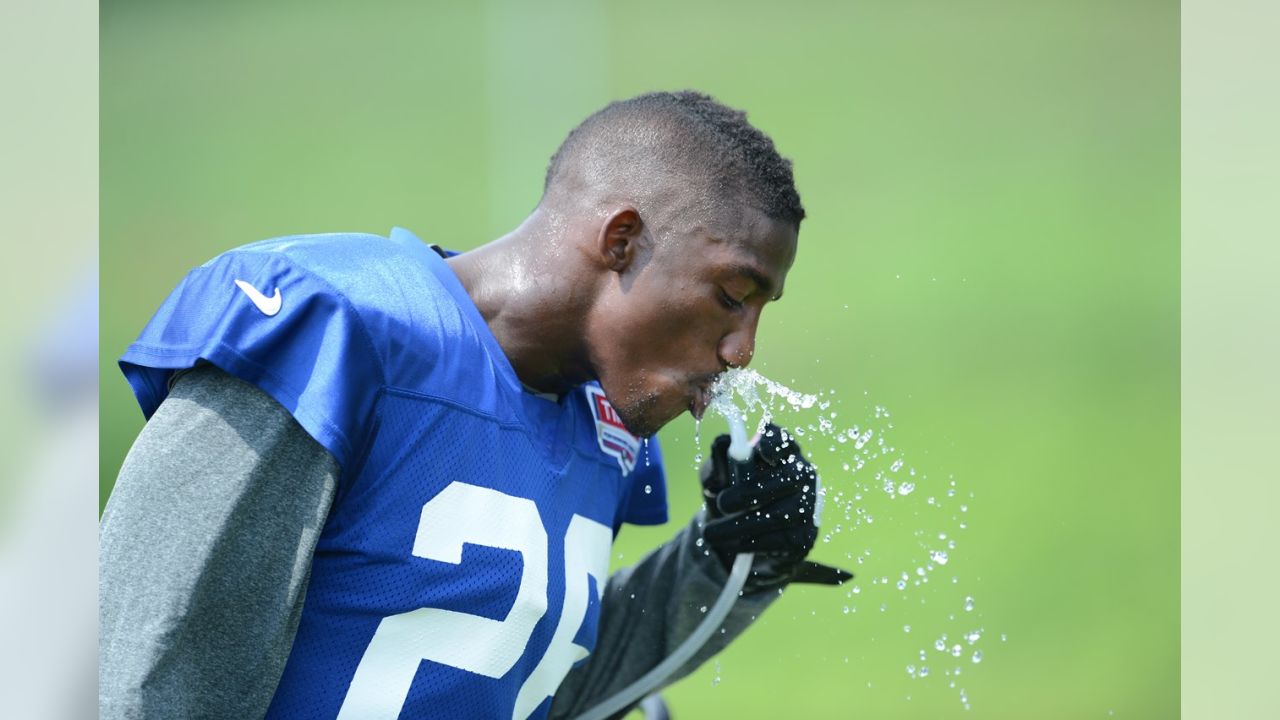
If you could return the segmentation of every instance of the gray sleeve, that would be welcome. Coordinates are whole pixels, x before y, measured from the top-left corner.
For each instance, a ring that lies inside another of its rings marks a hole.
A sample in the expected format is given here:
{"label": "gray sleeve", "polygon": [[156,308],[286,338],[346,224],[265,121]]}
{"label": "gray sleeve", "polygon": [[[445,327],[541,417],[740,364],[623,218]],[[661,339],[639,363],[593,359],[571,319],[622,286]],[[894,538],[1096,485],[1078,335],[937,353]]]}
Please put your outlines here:
{"label": "gray sleeve", "polygon": [[[672,653],[705,617],[703,608],[710,608],[728,579],[728,573],[714,554],[698,546],[703,518],[700,512],[688,526],[633,567],[614,572],[605,589],[596,647],[585,663],[571,670],[553,698],[550,718],[567,718],[579,715],[633,682]],[[776,590],[740,595],[720,629],[692,659],[664,682],[664,686],[690,673],[733,641],[779,596]]]}
{"label": "gray sleeve", "polygon": [[99,701],[101,718],[253,718],[265,715],[293,641],[309,576],[312,554],[332,501],[339,472],[335,459],[305,432],[283,407],[257,388],[207,365],[180,375],[168,396],[141,432],[125,460],[100,524],[100,577]]}

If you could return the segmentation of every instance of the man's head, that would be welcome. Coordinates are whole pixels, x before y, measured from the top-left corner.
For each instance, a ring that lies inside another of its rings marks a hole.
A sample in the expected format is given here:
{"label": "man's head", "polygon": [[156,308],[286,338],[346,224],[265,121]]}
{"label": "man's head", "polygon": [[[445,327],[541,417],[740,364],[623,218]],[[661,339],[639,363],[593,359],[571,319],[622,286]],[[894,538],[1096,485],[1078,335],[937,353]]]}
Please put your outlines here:
{"label": "man's head", "polygon": [[749,124],[745,115],[697,92],[651,93],[607,106],[573,130],[550,161],[540,211],[587,262],[592,297],[583,332],[588,364],[629,429],[638,435],[650,434],[687,409],[700,416],[707,400],[706,389],[716,374],[729,367],[745,366],[752,357],[757,326],[764,304],[778,297],[795,256],[798,227],[805,214],[794,185],[790,162],[778,154],[770,138]]}

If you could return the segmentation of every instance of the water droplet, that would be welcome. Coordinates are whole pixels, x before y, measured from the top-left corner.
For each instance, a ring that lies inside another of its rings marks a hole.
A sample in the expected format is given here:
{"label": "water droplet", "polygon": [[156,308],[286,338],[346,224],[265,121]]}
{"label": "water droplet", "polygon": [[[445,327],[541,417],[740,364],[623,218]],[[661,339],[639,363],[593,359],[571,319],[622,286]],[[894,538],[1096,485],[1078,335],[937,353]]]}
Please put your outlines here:
{"label": "water droplet", "polygon": [[960,644],[956,644],[951,648],[950,652],[953,657],[958,657],[962,654],[963,650],[962,646]]}
{"label": "water droplet", "polygon": [[908,495],[913,492],[916,487],[914,483],[908,482],[904,482],[899,486],[897,491],[899,495],[904,496]]}
{"label": "water droplet", "polygon": [[973,597],[967,596],[964,603],[964,610],[967,612],[971,612],[974,608],[975,603]]}
{"label": "water droplet", "polygon": [[927,677],[930,672],[928,666],[920,666],[918,673],[918,677]]}
{"label": "water droplet", "polygon": [[870,441],[874,434],[874,430],[868,430],[866,433],[859,435],[855,441],[855,449],[860,450]]}
{"label": "water droplet", "polygon": [[843,613],[845,614],[849,614],[850,612],[850,607],[846,605],[846,606],[843,607]]}
{"label": "water droplet", "polygon": [[708,611],[708,607],[704,605],[700,607],[700,611],[701,613],[705,613]]}
{"label": "water droplet", "polygon": [[643,489],[645,494],[651,494],[653,489],[651,485],[647,484],[646,484]]}
{"label": "water droplet", "polygon": [[940,566],[945,565],[950,561],[947,553],[942,551],[934,551],[930,553],[930,558],[932,562]]}
{"label": "water droplet", "polygon": [[904,625],[903,629],[904,633],[910,633],[911,629],[911,625]]}
{"label": "water droplet", "polygon": [[982,651],[978,650],[973,653],[972,658],[972,662],[976,664],[981,662],[983,656]]}
{"label": "water droplet", "polygon": [[702,547],[704,543],[704,542],[703,538],[700,538],[696,539],[695,544],[698,547]]}
{"label": "water droplet", "polygon": [[981,636],[980,632],[975,630],[965,635],[965,639],[971,646],[979,640]]}

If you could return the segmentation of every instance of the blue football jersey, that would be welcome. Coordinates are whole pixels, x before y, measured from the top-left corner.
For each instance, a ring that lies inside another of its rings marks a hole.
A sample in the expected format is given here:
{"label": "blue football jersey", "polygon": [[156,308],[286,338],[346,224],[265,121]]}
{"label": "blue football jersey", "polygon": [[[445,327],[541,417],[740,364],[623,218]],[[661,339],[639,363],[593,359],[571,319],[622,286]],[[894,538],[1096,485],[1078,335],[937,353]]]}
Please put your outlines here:
{"label": "blue football jersey", "polygon": [[558,400],[525,391],[496,339],[444,259],[412,234],[398,228],[388,237],[348,234],[287,237],[248,245],[226,253],[187,274],[125,354],[120,364],[148,418],[164,398],[172,372],[206,361],[261,388],[289,410],[305,430],[332,453],[343,469],[335,500],[316,549],[299,629],[268,715],[274,718],[521,718],[546,716],[551,696],[567,672],[593,649],[612,540],[622,522],[657,524],[667,521],[665,478],[657,439],[643,441],[628,434],[598,385],[583,385]]}

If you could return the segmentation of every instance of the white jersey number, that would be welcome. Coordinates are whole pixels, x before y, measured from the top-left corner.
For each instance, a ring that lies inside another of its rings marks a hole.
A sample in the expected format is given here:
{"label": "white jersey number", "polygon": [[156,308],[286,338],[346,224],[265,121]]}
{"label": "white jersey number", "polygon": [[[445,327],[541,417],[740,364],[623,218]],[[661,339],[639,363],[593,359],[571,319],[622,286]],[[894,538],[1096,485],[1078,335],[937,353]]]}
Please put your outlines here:
{"label": "white jersey number", "polygon": [[[398,718],[420,664],[425,659],[494,678],[503,677],[523,655],[531,634],[547,608],[547,534],[535,504],[530,500],[455,481],[423,506],[413,549],[414,556],[460,565],[463,545],[468,543],[520,552],[524,566],[516,599],[506,619],[498,620],[437,608],[422,608],[382,619],[354,675],[338,717],[342,720]],[[518,693],[513,718],[523,720],[559,685],[573,663],[587,655],[587,650],[571,642],[583,622],[588,602],[587,574],[595,578],[598,593],[603,593],[612,534],[609,527],[574,514],[564,538],[566,584],[562,611],[548,649]]]}

